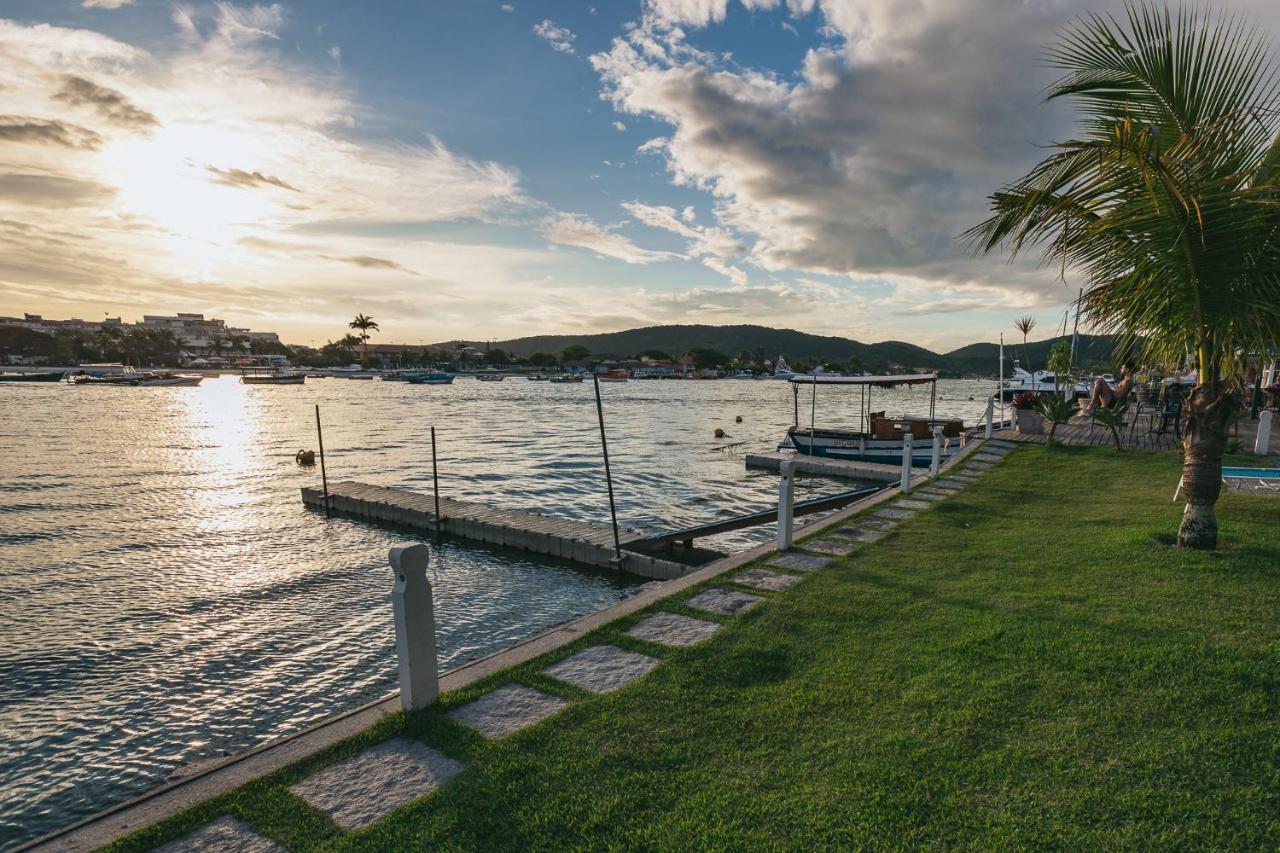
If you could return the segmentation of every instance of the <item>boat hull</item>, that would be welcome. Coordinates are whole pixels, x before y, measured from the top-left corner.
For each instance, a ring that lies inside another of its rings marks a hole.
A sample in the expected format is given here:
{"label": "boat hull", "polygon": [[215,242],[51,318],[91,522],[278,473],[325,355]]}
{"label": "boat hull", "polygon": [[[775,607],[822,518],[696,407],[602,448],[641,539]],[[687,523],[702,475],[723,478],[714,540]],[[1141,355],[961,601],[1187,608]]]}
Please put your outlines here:
{"label": "boat hull", "polygon": [[[786,443],[795,449],[798,456],[809,456],[845,460],[901,465],[903,457],[903,441],[899,439],[878,439],[858,432],[831,430],[793,430],[788,430]],[[933,448],[931,438],[912,441],[912,467],[927,467],[931,464]],[[940,462],[944,462],[960,450],[960,443],[956,438],[944,439],[940,454]]]}
{"label": "boat hull", "polygon": [[406,375],[404,381],[411,384],[420,385],[442,385],[453,384],[454,376],[450,374],[438,373],[426,374]]}
{"label": "boat hull", "polygon": [[44,373],[8,374],[0,375],[0,382],[58,382],[62,380],[65,374],[62,372]]}
{"label": "boat hull", "polygon": [[267,385],[300,385],[305,383],[306,376],[303,374],[293,376],[242,376],[240,380],[242,384]]}

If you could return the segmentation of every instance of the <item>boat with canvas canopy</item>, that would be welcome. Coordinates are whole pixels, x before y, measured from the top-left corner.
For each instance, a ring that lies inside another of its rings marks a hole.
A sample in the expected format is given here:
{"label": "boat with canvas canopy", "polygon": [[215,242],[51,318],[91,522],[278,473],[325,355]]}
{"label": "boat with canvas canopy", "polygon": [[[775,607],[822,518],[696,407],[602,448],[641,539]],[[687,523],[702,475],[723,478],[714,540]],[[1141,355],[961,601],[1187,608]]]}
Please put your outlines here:
{"label": "boat with canvas canopy", "polygon": [[[919,374],[847,376],[841,375],[799,375],[791,377],[794,402],[794,422],[779,449],[793,449],[800,455],[895,464],[902,464],[905,433],[913,438],[911,465],[928,467],[931,463],[933,430],[940,427],[942,443],[940,460],[944,461],[959,451],[964,425],[962,419],[935,416],[937,373]],[[819,386],[858,386],[861,393],[858,429],[816,427],[816,411]],[[873,411],[873,391],[877,388],[885,389],[915,385],[930,385],[929,415],[888,416],[885,410]],[[812,386],[810,423],[807,428],[800,427],[800,391],[804,385]]]}

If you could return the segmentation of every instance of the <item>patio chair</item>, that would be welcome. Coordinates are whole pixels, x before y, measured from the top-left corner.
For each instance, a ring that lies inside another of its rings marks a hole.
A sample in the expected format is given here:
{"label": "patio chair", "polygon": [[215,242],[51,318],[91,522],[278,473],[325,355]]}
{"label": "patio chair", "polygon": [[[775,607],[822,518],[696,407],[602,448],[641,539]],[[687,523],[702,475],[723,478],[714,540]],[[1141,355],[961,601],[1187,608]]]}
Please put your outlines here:
{"label": "patio chair", "polygon": [[1130,427],[1130,437],[1135,433],[1139,418],[1145,415],[1148,419],[1147,426],[1147,435],[1163,435],[1172,427],[1176,439],[1181,440],[1181,421],[1186,396],[1179,385],[1171,385],[1166,391],[1163,399],[1156,405],[1145,404],[1140,403]]}

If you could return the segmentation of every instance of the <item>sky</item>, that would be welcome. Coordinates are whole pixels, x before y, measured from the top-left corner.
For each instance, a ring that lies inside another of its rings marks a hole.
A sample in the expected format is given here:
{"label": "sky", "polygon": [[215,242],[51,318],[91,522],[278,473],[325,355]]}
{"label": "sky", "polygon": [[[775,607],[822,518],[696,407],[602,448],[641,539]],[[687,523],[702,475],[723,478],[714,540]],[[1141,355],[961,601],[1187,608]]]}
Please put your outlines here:
{"label": "sky", "polygon": [[[180,0],[0,0],[0,314],[95,317],[194,311],[312,345],[340,337],[357,311],[379,321],[382,341],[496,340],[533,334],[598,332],[669,323],[756,323],[871,341],[904,340],[941,350],[1013,333],[1013,318],[1030,313],[1046,338],[1059,328],[1081,282],[1070,272],[997,256],[975,258],[955,237],[984,217],[988,193],[1019,176],[1073,128],[1066,105],[1044,103],[1044,48],[1081,13],[1118,11],[1117,0],[519,0],[504,4],[479,0],[300,0],[262,5]],[[1280,31],[1280,3],[1240,0],[1231,6],[1273,34]]]}

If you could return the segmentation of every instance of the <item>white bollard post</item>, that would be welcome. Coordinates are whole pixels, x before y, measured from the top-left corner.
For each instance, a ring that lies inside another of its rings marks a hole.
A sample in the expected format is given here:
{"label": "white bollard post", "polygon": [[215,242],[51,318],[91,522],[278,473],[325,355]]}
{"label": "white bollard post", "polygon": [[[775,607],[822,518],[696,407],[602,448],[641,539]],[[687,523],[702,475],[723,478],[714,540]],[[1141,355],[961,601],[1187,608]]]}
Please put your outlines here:
{"label": "white bollard post", "polygon": [[402,709],[409,711],[418,710],[435,703],[439,696],[435,626],[431,588],[426,576],[429,559],[429,548],[421,544],[391,548],[389,556],[390,565],[395,573],[395,583],[392,595]]}
{"label": "white bollard post", "polygon": [[989,440],[992,436],[994,412],[994,406],[995,396],[991,395],[988,400],[985,416],[986,425],[985,426],[985,438]]}
{"label": "white bollard post", "polygon": [[1273,412],[1271,410],[1260,412],[1254,450],[1254,454],[1267,455],[1269,452],[1270,438],[1273,416]]}
{"label": "white bollard post", "polygon": [[779,491],[777,547],[778,551],[787,551],[791,546],[793,539],[794,472],[796,464],[795,460],[783,460],[780,464],[781,477]]}
{"label": "white bollard post", "polygon": [[909,495],[912,466],[912,436],[909,427],[904,429],[902,470],[901,477],[901,492]]}
{"label": "white bollard post", "polygon": [[929,474],[930,478],[937,478],[940,466],[941,445],[943,428],[940,426],[933,426],[933,441],[931,461]]}

